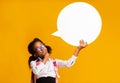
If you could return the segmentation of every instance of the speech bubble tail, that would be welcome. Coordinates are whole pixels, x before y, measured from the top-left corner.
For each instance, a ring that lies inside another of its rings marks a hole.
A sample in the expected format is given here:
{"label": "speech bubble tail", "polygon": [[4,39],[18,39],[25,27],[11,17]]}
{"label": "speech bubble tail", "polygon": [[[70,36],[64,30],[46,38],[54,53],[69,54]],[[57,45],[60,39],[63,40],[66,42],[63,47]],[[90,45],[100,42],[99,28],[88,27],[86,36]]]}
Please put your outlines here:
{"label": "speech bubble tail", "polygon": [[57,36],[59,37],[60,35],[58,31],[55,32],[50,35]]}

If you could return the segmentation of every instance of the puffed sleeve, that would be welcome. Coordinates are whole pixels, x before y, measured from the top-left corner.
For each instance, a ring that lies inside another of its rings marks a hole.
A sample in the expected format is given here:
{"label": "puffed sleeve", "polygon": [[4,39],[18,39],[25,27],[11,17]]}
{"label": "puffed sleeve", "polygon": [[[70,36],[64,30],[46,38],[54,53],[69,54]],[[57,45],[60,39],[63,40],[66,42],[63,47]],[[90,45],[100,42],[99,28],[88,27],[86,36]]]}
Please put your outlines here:
{"label": "puffed sleeve", "polygon": [[77,58],[77,57],[73,55],[72,57],[67,60],[64,60],[56,59],[56,64],[57,62],[58,67],[69,67],[73,66]]}

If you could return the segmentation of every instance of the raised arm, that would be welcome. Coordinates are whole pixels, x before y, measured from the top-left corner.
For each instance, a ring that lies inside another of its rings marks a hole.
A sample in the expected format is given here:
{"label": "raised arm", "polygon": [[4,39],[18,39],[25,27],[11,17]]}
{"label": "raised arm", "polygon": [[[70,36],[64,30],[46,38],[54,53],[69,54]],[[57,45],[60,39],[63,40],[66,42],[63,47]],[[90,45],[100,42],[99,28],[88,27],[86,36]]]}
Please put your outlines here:
{"label": "raised arm", "polygon": [[82,40],[80,40],[80,44],[76,49],[72,56],[72,57],[67,60],[57,60],[59,59],[56,60],[58,65],[58,67],[72,67],[70,66],[74,65],[75,62],[78,55],[80,51],[81,50],[87,46],[87,42],[85,42]]}
{"label": "raised arm", "polygon": [[87,42],[86,42],[82,40],[81,39],[79,43],[81,44],[76,48],[76,49],[73,55],[77,57],[80,51],[81,50],[87,46]]}

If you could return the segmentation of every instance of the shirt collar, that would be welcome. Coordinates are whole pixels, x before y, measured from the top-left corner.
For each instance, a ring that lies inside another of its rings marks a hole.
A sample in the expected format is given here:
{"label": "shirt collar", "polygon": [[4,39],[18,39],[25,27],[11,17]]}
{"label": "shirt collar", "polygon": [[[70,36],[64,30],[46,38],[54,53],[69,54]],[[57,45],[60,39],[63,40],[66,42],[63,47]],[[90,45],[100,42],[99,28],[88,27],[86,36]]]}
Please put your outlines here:
{"label": "shirt collar", "polygon": [[[41,61],[43,60],[39,57],[37,58]],[[52,60],[50,59],[49,57],[48,61]]]}

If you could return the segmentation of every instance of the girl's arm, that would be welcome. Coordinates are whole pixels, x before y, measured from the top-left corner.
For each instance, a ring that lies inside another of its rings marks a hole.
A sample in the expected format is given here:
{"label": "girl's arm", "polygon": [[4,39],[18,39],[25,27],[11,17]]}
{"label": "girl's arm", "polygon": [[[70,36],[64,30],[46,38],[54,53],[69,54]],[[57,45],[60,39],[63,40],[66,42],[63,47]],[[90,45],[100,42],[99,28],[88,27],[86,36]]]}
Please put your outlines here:
{"label": "girl's arm", "polygon": [[58,67],[72,67],[70,66],[74,65],[75,62],[78,55],[80,51],[81,50],[87,46],[87,42],[85,42],[82,40],[80,40],[80,44],[76,49],[72,56],[72,57],[67,60],[62,60],[56,59],[56,60]]}
{"label": "girl's arm", "polygon": [[76,49],[73,55],[77,57],[80,51],[81,50],[87,46],[87,42],[86,42],[82,40],[81,39],[79,43],[81,44],[76,48]]}

